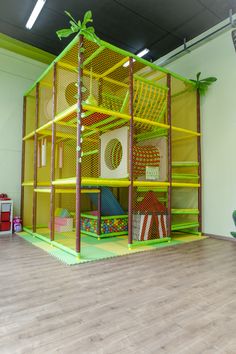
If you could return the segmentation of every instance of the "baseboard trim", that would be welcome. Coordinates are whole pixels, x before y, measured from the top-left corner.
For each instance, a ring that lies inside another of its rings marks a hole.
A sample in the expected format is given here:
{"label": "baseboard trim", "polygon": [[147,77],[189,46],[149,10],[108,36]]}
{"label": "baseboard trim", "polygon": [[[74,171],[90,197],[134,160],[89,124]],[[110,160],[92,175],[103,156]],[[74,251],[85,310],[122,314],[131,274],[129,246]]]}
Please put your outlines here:
{"label": "baseboard trim", "polygon": [[209,237],[217,239],[219,239],[232,242],[236,242],[236,239],[230,236],[229,237],[225,236],[212,234],[204,233],[203,234],[203,235]]}

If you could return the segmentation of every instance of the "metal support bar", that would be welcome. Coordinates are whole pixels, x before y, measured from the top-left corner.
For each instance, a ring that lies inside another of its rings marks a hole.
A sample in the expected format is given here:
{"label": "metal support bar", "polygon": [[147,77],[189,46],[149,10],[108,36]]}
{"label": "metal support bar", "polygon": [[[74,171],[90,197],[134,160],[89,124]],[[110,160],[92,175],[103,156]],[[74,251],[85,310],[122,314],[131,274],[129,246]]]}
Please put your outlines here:
{"label": "metal support bar", "polygon": [[122,65],[127,62],[128,58],[129,57],[126,57],[124,58],[113,66],[111,67],[100,75],[101,78],[105,77],[116,70],[118,68]]}
{"label": "metal support bar", "polygon": [[130,121],[129,128],[130,126],[129,133],[129,176],[130,182],[128,194],[128,246],[132,246],[131,245],[133,241],[132,232],[133,217],[132,215],[133,209],[133,149],[134,127],[134,122],[133,101],[133,60],[130,56],[129,61],[129,107]]}
{"label": "metal support bar", "polygon": [[83,75],[83,70],[84,54],[82,50],[79,50],[83,47],[84,39],[83,35],[80,35],[79,39],[78,56],[78,91],[77,114],[77,141],[76,164],[76,252],[79,254],[81,250],[81,227],[80,223],[81,219],[81,159],[82,145],[81,141],[82,129],[81,131],[82,125],[82,101],[83,97],[82,93],[82,89],[83,81],[82,83]]}
{"label": "metal support bar", "polygon": [[[199,210],[198,219],[199,226],[198,231],[201,232],[202,232],[202,180],[201,161],[201,138],[199,135],[197,138],[198,162],[198,167],[199,183],[200,185],[198,189],[198,206]],[[198,89],[196,94],[197,96],[197,130],[199,134],[201,131],[201,123],[200,104],[200,94]]]}
{"label": "metal support bar", "polygon": [[167,235],[170,236],[171,234],[171,229],[172,217],[171,213],[172,195],[172,134],[171,107],[171,75],[167,73],[167,85],[169,89],[168,91],[167,102],[167,122],[170,127],[169,131],[168,132],[168,180],[169,184],[168,193],[168,216]]}
{"label": "metal support bar", "polygon": [[88,64],[100,54],[100,53],[106,48],[102,46],[100,47],[87,58],[84,62],[84,67]]}
{"label": "metal support bar", "polygon": [[[23,215],[24,211],[24,186],[23,186],[25,174],[25,142],[26,141],[22,140],[22,153],[21,172],[21,209],[20,214],[21,212],[21,218],[24,225]],[[26,121],[26,97],[24,97],[23,102],[23,111],[22,130],[22,139],[23,139],[25,135]]]}
{"label": "metal support bar", "polygon": [[99,237],[101,234],[101,195],[102,193],[101,188],[99,188],[100,192],[97,197],[98,197],[98,203],[97,207],[98,211],[97,226],[97,233]]}
{"label": "metal support bar", "polygon": [[[53,120],[52,127],[51,148],[51,185],[50,206],[50,240],[54,242],[55,234],[55,185],[54,187],[53,182],[55,179],[55,156],[56,134],[56,124]],[[55,62],[53,69],[53,104],[52,111],[53,119],[55,118],[57,109],[56,107],[57,97],[57,65]]]}
{"label": "metal support bar", "polygon": [[[38,139],[38,135],[39,134],[35,133],[34,138],[34,158],[33,165],[34,163],[33,171],[34,169],[33,184],[33,188],[36,189],[37,185],[37,159]],[[37,208],[37,194],[33,189],[33,204],[32,223],[32,229],[34,233],[36,232],[36,228]],[[39,98],[40,100],[39,93],[39,83],[37,83],[36,86],[36,101],[35,120],[35,132],[38,127],[39,113]]]}

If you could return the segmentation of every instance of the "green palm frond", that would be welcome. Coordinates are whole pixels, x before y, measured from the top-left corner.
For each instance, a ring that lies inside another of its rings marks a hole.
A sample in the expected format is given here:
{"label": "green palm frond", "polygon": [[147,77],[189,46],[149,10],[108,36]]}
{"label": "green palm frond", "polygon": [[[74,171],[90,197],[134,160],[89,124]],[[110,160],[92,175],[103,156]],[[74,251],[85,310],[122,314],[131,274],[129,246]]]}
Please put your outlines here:
{"label": "green palm frond", "polygon": [[195,85],[201,95],[205,95],[210,85],[214,83],[217,79],[216,77],[208,77],[204,79],[200,79],[201,72],[198,72],[196,76],[196,79],[190,79]]}
{"label": "green palm frond", "polygon": [[70,23],[70,28],[65,29],[61,29],[55,32],[60,40],[69,36],[76,33],[76,34],[83,35],[88,39],[92,40],[99,44],[99,39],[95,33],[94,27],[90,26],[92,25],[87,26],[93,22],[92,16],[92,12],[90,10],[86,12],[84,16],[83,21],[78,20],[77,22],[68,11],[65,11],[65,14],[70,18],[69,25]]}

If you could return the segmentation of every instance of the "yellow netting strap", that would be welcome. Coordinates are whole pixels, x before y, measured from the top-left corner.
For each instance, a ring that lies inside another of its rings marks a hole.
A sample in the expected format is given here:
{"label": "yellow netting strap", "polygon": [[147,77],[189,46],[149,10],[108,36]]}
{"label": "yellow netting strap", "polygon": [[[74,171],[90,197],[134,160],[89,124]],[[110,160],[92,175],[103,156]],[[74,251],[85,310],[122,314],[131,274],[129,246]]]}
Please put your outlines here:
{"label": "yellow netting strap", "polygon": [[[133,106],[134,116],[152,121],[160,121],[164,114],[166,109],[167,103],[167,93],[168,91],[163,88],[159,87],[153,85],[150,80],[150,84],[144,81],[134,78]],[[129,103],[127,99],[129,96],[129,89],[122,89],[117,92],[113,93],[109,92],[103,92],[103,100],[102,105],[114,111],[119,111],[123,113],[128,113],[129,109]],[[143,124],[139,123],[140,128]]]}
{"label": "yellow netting strap", "polygon": [[134,116],[146,119],[151,120],[159,121],[161,117],[164,113],[166,107],[167,97],[167,91],[161,88],[152,86],[145,82],[138,80],[134,80]]}
{"label": "yellow netting strap", "polygon": [[151,107],[153,102],[152,98],[153,94],[153,87],[150,87],[150,89],[145,91],[148,91],[148,96],[146,97],[147,101],[150,104],[145,104],[143,111],[143,116],[148,118],[148,117],[152,115],[150,115]]}

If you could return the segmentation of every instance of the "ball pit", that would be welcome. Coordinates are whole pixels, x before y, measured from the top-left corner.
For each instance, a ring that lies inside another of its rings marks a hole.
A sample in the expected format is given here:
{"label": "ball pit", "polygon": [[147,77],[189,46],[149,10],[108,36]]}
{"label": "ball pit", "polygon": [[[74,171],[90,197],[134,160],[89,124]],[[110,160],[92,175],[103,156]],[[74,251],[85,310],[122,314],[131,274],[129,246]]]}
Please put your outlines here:
{"label": "ball pit", "polygon": [[[101,235],[107,235],[116,233],[127,232],[128,230],[128,216],[121,216],[123,217],[116,216],[107,218],[104,215],[101,219]],[[92,233],[95,235],[93,236],[98,235],[97,230],[97,223],[98,221],[96,215],[98,214],[95,212],[85,212],[87,213],[82,213],[81,218],[81,230],[87,232]]]}

